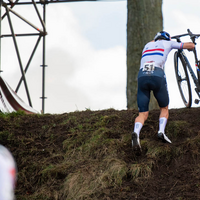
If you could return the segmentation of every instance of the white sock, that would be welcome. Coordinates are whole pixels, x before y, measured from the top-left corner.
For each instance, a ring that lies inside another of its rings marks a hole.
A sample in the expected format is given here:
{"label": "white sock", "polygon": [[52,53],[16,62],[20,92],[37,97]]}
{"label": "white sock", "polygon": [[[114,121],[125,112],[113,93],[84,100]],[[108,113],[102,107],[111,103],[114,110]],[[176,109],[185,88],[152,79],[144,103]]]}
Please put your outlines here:
{"label": "white sock", "polygon": [[143,123],[137,122],[136,122],[134,126],[134,132],[137,133],[138,137],[140,133],[140,131],[143,125],[141,124]]}
{"label": "white sock", "polygon": [[159,132],[165,133],[165,128],[167,123],[167,119],[164,117],[163,117],[159,119]]}

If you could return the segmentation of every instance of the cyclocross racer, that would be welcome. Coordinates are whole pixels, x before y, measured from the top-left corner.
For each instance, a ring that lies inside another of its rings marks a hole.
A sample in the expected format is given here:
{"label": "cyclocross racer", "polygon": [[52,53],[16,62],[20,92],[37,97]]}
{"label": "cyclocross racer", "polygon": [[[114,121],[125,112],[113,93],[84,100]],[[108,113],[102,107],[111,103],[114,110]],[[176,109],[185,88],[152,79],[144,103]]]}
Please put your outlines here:
{"label": "cyclocross racer", "polygon": [[167,86],[166,77],[164,71],[164,65],[167,59],[168,55],[172,49],[187,49],[191,50],[194,48],[194,44],[191,42],[183,43],[179,43],[175,41],[171,41],[170,35],[164,31],[162,31],[157,33],[153,41],[146,44],[143,50],[140,65],[140,69],[138,75],[138,85],[137,100],[139,111],[139,116],[135,119],[134,130],[132,133],[132,145],[134,150],[139,150],[141,149],[139,137],[140,131],[148,117],[149,111],[150,92],[152,91],[157,101],[160,108],[159,125],[158,138],[165,142],[172,143],[165,133],[165,128],[169,115],[168,106],[169,102],[169,98]]}

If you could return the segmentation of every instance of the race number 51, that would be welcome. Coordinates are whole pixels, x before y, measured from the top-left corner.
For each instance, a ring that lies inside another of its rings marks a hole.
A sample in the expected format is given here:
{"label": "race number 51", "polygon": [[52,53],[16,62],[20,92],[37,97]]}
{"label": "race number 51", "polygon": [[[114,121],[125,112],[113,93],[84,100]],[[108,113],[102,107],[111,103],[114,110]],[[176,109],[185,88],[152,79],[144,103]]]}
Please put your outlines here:
{"label": "race number 51", "polygon": [[154,67],[154,62],[149,62],[151,63],[146,62],[148,63],[144,63],[143,68],[142,72],[143,71],[154,71],[155,65]]}

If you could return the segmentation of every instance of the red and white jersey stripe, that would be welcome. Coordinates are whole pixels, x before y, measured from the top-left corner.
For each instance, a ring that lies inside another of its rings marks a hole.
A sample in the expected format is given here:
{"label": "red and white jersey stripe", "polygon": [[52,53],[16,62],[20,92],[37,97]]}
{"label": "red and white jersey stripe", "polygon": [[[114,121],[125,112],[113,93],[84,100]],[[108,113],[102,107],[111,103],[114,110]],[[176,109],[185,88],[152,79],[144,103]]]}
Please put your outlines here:
{"label": "red and white jersey stripe", "polygon": [[143,50],[142,55],[140,66],[140,68],[143,68],[144,63],[149,62],[154,62],[155,66],[163,69],[169,53],[172,49],[182,49],[183,47],[183,43],[179,43],[174,41],[158,40],[155,42],[150,42],[146,44]]}

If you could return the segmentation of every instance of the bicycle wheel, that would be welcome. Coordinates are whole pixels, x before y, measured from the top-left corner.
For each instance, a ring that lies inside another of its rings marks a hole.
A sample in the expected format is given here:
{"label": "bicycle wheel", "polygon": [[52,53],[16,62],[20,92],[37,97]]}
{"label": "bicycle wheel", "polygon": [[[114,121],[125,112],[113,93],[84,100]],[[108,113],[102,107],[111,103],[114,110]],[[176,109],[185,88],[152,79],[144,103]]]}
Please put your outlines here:
{"label": "bicycle wheel", "polygon": [[190,108],[191,107],[192,97],[191,92],[191,88],[190,83],[186,66],[186,62],[181,54],[177,52],[175,52],[174,57],[174,63],[176,78],[178,85],[179,90],[183,101],[186,107]]}
{"label": "bicycle wheel", "polygon": [[200,85],[200,72],[197,68],[197,74],[198,82]]}

